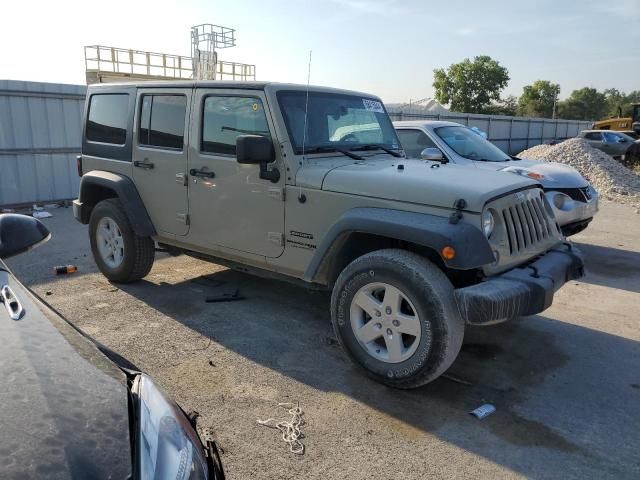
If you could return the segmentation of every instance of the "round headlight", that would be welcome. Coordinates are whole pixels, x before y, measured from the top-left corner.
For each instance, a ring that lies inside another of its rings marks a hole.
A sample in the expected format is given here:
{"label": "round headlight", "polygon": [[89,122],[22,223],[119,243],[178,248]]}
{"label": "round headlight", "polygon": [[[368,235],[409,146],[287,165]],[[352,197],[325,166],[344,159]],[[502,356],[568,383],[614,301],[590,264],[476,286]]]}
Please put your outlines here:
{"label": "round headlight", "polygon": [[555,192],[552,199],[554,206],[558,209],[564,211],[568,211],[572,210],[575,206],[574,200],[567,195],[563,193]]}
{"label": "round headlight", "polygon": [[490,236],[494,229],[495,225],[495,220],[491,210],[487,210],[483,213],[482,218],[483,232],[487,238]]}

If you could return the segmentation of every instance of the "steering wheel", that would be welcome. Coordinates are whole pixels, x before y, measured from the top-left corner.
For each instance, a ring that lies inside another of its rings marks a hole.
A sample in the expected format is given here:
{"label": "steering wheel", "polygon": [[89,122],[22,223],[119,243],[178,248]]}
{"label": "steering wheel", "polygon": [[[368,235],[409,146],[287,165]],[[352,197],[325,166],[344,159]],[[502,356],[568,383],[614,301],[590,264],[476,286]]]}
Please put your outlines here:
{"label": "steering wheel", "polygon": [[356,136],[352,133],[350,133],[340,139],[340,141],[345,142],[357,142],[358,140]]}

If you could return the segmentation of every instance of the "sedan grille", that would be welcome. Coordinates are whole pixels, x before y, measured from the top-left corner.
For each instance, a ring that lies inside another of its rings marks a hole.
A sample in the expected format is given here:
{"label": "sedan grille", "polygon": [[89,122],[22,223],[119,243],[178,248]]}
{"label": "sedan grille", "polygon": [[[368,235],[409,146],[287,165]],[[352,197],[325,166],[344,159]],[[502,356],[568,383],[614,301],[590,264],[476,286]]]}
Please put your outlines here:
{"label": "sedan grille", "polygon": [[590,201],[593,197],[591,187],[587,186],[588,187],[572,188],[550,188],[549,191],[557,191],[563,193],[567,195],[575,201],[584,202]]}
{"label": "sedan grille", "polygon": [[549,216],[544,204],[543,196],[532,196],[518,203],[512,205],[502,210],[502,215],[506,228],[510,252],[512,255],[533,247],[539,243],[543,242],[550,237],[557,235],[557,229],[555,220]]}

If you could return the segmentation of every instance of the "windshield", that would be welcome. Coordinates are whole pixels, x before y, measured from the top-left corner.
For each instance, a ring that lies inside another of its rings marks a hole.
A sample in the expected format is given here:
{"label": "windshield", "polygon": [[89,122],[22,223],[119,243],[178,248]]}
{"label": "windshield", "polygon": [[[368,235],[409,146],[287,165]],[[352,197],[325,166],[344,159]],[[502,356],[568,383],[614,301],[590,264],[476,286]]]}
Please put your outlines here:
{"label": "windshield", "polygon": [[446,127],[440,127],[435,129],[436,134],[451,148],[458,154],[467,159],[497,162],[512,160],[510,157],[497,147],[467,127],[461,126],[448,126]]}
{"label": "windshield", "polygon": [[305,152],[311,152],[329,147],[353,150],[372,145],[380,145],[390,149],[400,149],[399,142],[391,122],[381,102],[377,100],[358,96],[320,92],[309,92],[307,106],[307,93],[303,91],[280,91],[277,95],[280,106],[295,153],[302,153],[305,121],[305,106],[308,112],[306,123],[307,129],[304,145]]}

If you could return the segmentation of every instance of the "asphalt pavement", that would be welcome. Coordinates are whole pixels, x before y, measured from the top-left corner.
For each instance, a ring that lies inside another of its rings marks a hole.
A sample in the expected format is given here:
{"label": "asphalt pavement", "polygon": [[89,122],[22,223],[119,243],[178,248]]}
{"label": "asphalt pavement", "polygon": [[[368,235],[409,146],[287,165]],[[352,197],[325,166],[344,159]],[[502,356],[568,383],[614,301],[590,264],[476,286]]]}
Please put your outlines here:
{"label": "asphalt pavement", "polygon": [[[585,252],[588,274],[583,280],[565,285],[556,296],[554,305],[542,314],[491,327],[468,328],[461,354],[445,377],[414,391],[398,391],[378,384],[363,376],[339,348],[331,330],[328,294],[277,281],[258,278],[184,256],[158,255],[150,276],[134,285],[112,285],[98,273],[91,257],[86,227],[74,221],[69,208],[52,209],[53,217],[43,220],[53,233],[52,241],[8,262],[18,277],[79,327],[150,373],[186,409],[200,412],[199,428],[212,427],[224,452],[222,458],[229,479],[295,479],[556,478],[640,479],[640,216],[629,206],[605,202],[590,228],[572,239]],[[277,431],[257,425],[257,419],[288,417],[277,402],[299,402],[304,412],[306,453],[302,457],[291,454]],[[205,303],[205,297],[237,291],[245,300],[221,303]],[[486,402],[495,405],[496,412],[480,421],[467,412]],[[79,272],[55,277],[53,266],[75,264]]]}

